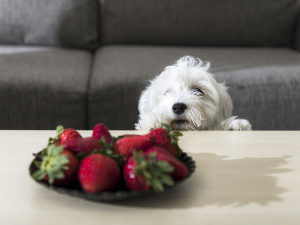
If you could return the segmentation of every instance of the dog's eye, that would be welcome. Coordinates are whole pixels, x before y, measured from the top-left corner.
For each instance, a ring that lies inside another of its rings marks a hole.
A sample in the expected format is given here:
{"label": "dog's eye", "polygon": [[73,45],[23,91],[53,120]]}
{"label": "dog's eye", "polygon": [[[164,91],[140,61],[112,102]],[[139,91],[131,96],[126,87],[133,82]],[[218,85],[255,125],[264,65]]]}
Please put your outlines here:
{"label": "dog's eye", "polygon": [[171,89],[167,89],[164,93],[164,95],[166,95],[172,92],[172,90]]}
{"label": "dog's eye", "polygon": [[191,91],[193,94],[199,96],[204,95],[204,92],[199,88],[192,88]]}

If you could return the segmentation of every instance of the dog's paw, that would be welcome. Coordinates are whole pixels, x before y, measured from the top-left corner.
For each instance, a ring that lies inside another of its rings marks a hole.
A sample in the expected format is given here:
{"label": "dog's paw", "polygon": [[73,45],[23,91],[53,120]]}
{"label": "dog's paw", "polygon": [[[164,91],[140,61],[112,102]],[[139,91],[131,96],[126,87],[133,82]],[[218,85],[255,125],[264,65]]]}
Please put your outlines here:
{"label": "dog's paw", "polygon": [[251,130],[251,126],[252,127],[248,120],[244,119],[235,119],[237,120],[233,120],[233,122],[231,124],[231,130],[240,131],[244,131]]}
{"label": "dog's paw", "polygon": [[244,119],[236,119],[236,117],[230,117],[230,118],[222,122],[223,129],[225,130],[242,131],[247,131],[252,130],[252,127],[248,120]]}

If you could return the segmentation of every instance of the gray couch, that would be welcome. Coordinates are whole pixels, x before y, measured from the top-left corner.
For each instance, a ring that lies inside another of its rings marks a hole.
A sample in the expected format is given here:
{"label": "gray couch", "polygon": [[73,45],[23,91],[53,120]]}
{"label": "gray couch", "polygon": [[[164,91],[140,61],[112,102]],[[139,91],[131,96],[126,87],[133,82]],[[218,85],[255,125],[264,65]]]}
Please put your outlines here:
{"label": "gray couch", "polygon": [[211,62],[211,71],[219,82],[225,81],[234,104],[233,114],[248,119],[256,130],[300,129],[300,16],[298,0],[229,0],[225,1],[208,0],[19,0],[0,0],[0,129],[54,129],[57,124],[78,129],[90,129],[98,122],[103,122],[111,129],[133,129],[138,117],[137,103],[141,92],[152,78],[183,55],[192,55]]}

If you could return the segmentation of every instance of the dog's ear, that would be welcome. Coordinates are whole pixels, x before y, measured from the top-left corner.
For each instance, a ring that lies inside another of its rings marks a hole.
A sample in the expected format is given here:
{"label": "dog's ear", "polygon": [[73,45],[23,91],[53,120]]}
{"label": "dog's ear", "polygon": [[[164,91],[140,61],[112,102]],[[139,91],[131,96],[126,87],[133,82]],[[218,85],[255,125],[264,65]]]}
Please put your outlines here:
{"label": "dog's ear", "polygon": [[233,108],[232,101],[227,91],[228,88],[226,87],[224,83],[218,83],[219,99],[219,118],[223,118],[225,119],[230,117],[232,113]]}

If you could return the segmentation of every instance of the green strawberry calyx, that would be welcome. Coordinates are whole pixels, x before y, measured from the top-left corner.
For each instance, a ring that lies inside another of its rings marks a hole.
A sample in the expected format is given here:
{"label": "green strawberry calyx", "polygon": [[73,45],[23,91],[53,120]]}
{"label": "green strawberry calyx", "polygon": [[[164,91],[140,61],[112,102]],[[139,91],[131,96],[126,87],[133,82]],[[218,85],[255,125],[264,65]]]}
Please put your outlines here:
{"label": "green strawberry calyx", "polygon": [[44,149],[40,157],[41,161],[36,161],[33,163],[37,166],[37,170],[32,174],[32,178],[36,180],[43,180],[47,175],[49,184],[53,184],[56,179],[64,179],[65,177],[63,170],[67,170],[69,169],[67,165],[69,163],[69,159],[67,155],[62,154],[60,153],[64,150],[62,146],[55,146],[56,145],[52,144],[45,149]]}
{"label": "green strawberry calyx", "polygon": [[137,175],[141,175],[145,178],[146,182],[155,192],[159,193],[164,191],[164,185],[171,186],[175,185],[174,184],[174,180],[173,179],[169,174],[173,172],[174,171],[174,167],[170,165],[167,161],[158,161],[156,158],[156,153],[151,153],[147,155],[147,159],[143,156],[141,152],[133,151],[133,155],[134,159],[137,164],[135,167],[134,173]]}
{"label": "green strawberry calyx", "polygon": [[110,158],[114,160],[118,165],[122,167],[124,163],[123,158],[124,160],[124,156],[122,155],[118,155],[114,153],[114,151],[109,148],[105,148],[100,150],[96,149],[91,153],[94,154],[101,154]]}
{"label": "green strawberry calyx", "polygon": [[64,127],[62,125],[58,125],[56,128],[56,135],[53,139],[51,136],[48,140],[48,146],[52,144],[58,143],[59,141],[59,135],[64,131]]}
{"label": "green strawberry calyx", "polygon": [[162,123],[161,126],[161,127],[165,129],[169,132],[169,136],[171,144],[175,144],[177,147],[178,152],[177,153],[177,157],[179,158],[182,152],[182,150],[179,146],[178,144],[179,138],[180,136],[184,136],[183,135],[180,131],[174,130],[172,130],[170,126],[167,124]]}
{"label": "green strawberry calyx", "polygon": [[172,130],[170,126],[166,124],[163,123],[161,124],[162,128],[166,129],[169,133],[170,141],[171,139],[171,144],[178,144],[179,137],[183,135],[180,131],[174,130]]}

